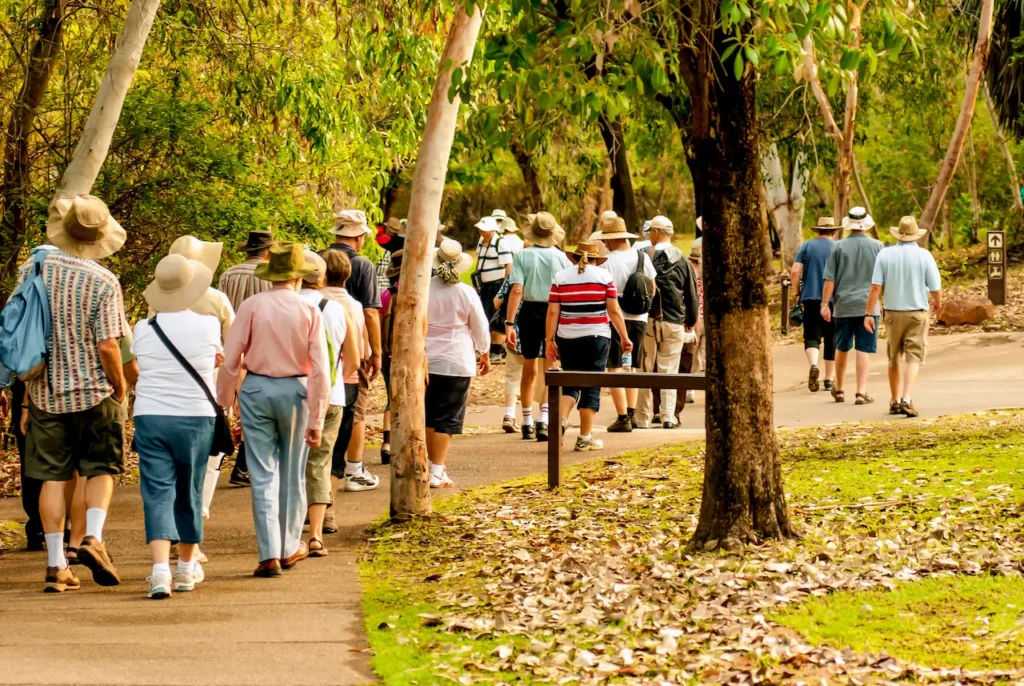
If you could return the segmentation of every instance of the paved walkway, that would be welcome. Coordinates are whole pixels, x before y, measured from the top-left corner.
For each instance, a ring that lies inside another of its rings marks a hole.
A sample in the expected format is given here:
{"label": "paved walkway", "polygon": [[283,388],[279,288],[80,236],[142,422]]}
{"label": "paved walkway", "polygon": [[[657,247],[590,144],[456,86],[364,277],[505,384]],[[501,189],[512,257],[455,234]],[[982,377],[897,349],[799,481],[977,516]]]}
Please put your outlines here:
{"label": "paved walkway", "polygon": [[[175,595],[170,601],[151,602],[143,595],[149,566],[142,528],[141,503],[136,486],[117,489],[105,534],[124,581],[116,590],[95,587],[85,572],[82,591],[62,596],[41,594],[45,553],[8,552],[0,561],[0,684],[365,684],[374,681],[362,629],[356,551],[365,526],[387,511],[387,481],[378,491],[360,494],[339,494],[338,510],[346,516],[345,528],[327,541],[332,554],[324,559],[306,561],[280,579],[258,580],[250,575],[256,563],[248,490],[220,485],[203,547],[210,557],[207,580],[196,593]],[[1024,334],[980,334],[932,338],[928,366],[923,371],[916,402],[924,417],[1024,405]],[[873,406],[836,405],[827,394],[810,395],[805,388],[806,369],[799,346],[778,347],[775,354],[776,418],[779,427],[813,426],[848,421],[885,421],[887,392],[884,355],[875,356],[869,391],[880,401]],[[544,471],[546,464],[545,447],[500,434],[465,436],[454,441],[449,470],[460,487],[471,487]],[[687,408],[681,430],[655,430],[605,436],[607,454],[702,437],[703,415],[700,402]],[[500,421],[501,408],[473,408],[467,423],[484,426]],[[21,517],[17,499],[0,500],[0,521]],[[605,402],[599,425],[611,420],[610,402]],[[376,465],[373,471],[386,476],[386,468]],[[578,459],[567,450],[567,463]]]}

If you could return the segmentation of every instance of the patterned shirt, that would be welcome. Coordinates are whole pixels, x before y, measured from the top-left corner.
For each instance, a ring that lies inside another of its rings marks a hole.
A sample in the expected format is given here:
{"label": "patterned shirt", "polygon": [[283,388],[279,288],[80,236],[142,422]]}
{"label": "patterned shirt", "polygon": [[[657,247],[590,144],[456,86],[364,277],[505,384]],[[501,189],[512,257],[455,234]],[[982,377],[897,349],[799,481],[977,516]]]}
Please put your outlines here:
{"label": "patterned shirt", "polygon": [[[49,296],[52,322],[52,330],[46,374],[26,383],[29,397],[36,407],[48,413],[61,414],[83,411],[94,407],[113,394],[113,388],[103,369],[97,346],[100,341],[123,338],[131,334],[125,316],[122,292],[117,276],[93,261],[79,258],[55,249],[46,256],[42,269],[43,281]],[[31,262],[22,267],[20,276],[23,281],[31,272]]]}
{"label": "patterned shirt", "polygon": [[376,266],[376,271],[379,290],[382,295],[390,286],[390,280],[387,273],[392,264],[392,256],[391,252],[384,250]]}
{"label": "patterned shirt", "polygon": [[253,295],[270,290],[274,285],[270,282],[257,278],[254,274],[256,267],[265,261],[258,258],[253,258],[229,268],[221,275],[218,285],[218,290],[222,292],[227,296],[233,310],[237,312],[242,302]]}
{"label": "patterned shirt", "polygon": [[587,265],[582,274],[574,264],[569,268],[556,273],[550,292],[549,303],[559,304],[560,308],[557,335],[562,338],[573,339],[591,336],[611,337],[607,304],[607,299],[617,299],[617,292],[611,272],[592,265]]}
{"label": "patterned shirt", "polygon": [[503,241],[501,236],[495,232],[489,241],[485,244],[482,237],[478,239],[477,252],[477,271],[480,276],[481,283],[487,283],[499,281],[505,278],[506,266],[513,264],[513,255],[508,244]]}

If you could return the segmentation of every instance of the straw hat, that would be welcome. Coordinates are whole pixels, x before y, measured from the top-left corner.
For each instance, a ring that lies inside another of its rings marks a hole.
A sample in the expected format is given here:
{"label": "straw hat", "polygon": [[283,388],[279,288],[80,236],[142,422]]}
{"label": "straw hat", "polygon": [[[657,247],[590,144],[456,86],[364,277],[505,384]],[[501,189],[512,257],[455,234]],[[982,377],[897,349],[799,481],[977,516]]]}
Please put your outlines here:
{"label": "straw hat", "polygon": [[212,272],[216,271],[222,255],[223,243],[217,242],[206,242],[189,235],[180,237],[173,242],[169,250],[169,254],[181,255],[190,260],[195,260],[200,262]]}
{"label": "straw hat", "polygon": [[847,216],[842,219],[842,228],[853,231],[866,231],[875,226],[874,220],[863,207],[858,206],[850,209]]}
{"label": "straw hat", "polygon": [[816,231],[822,232],[825,231],[835,231],[839,229],[839,227],[835,222],[834,217],[818,217],[817,221],[812,228]]}
{"label": "straw hat", "polygon": [[535,245],[543,247],[549,247],[561,244],[565,237],[565,233],[551,214],[547,212],[539,212],[534,217],[529,226],[523,230],[523,237]]}
{"label": "straw hat", "polygon": [[901,218],[900,222],[898,227],[890,227],[890,232],[901,242],[914,242],[918,240],[927,233],[927,230],[919,228],[916,218],[912,214]]}
{"label": "straw hat", "polygon": [[391,254],[391,263],[386,271],[385,276],[388,278],[392,278],[400,275],[403,257],[403,250],[399,249]]}
{"label": "straw hat", "polygon": [[469,270],[472,266],[473,261],[471,256],[464,252],[460,243],[453,239],[445,238],[433,252],[433,269],[438,268],[442,262],[452,264],[454,264],[454,268],[457,273],[462,274]]}
{"label": "straw hat", "polygon": [[604,218],[599,222],[599,230],[590,236],[591,239],[604,241],[609,240],[638,238],[635,234],[629,233],[626,229],[625,221],[621,217],[613,216],[614,217]]}
{"label": "straw hat", "polygon": [[302,277],[304,282],[315,285],[322,279],[326,277],[327,271],[326,261],[319,255],[316,252],[306,249],[303,254],[307,264],[315,266],[315,271],[305,275]]}
{"label": "straw hat", "polygon": [[308,262],[305,257],[303,246],[298,243],[279,243],[270,248],[270,256],[269,261],[257,266],[254,271],[254,275],[258,278],[273,282],[290,281],[302,278],[317,270],[317,265]]}
{"label": "straw hat", "polygon": [[386,222],[385,226],[389,234],[396,235],[402,234],[405,228],[403,221],[391,216]]}
{"label": "straw hat", "polygon": [[271,231],[267,230],[257,230],[248,232],[248,240],[237,244],[236,248],[241,251],[246,252],[258,252],[270,248],[274,242]]}
{"label": "straw hat", "polygon": [[670,234],[674,233],[674,226],[670,219],[661,215],[653,217],[650,223],[650,229]]}
{"label": "straw hat", "polygon": [[103,201],[93,195],[80,195],[70,200],[62,199],[55,202],[50,211],[47,228],[47,239],[55,246],[64,252],[83,259],[96,260],[105,258],[117,252],[123,245],[126,239],[126,233],[119,223],[111,217],[109,210]]}
{"label": "straw hat", "polygon": [[499,230],[499,226],[498,219],[492,216],[484,216],[473,226],[482,232],[495,232]]}
{"label": "straw hat", "polygon": [[366,216],[364,212],[360,210],[349,209],[339,212],[334,215],[335,221],[335,227],[332,231],[336,236],[357,238],[373,232],[368,225]]}
{"label": "straw hat", "polygon": [[698,216],[695,222],[697,230],[703,231],[702,218],[702,216]]}
{"label": "straw hat", "polygon": [[187,310],[203,296],[212,283],[213,273],[201,261],[188,259],[181,254],[168,254],[157,264],[154,274],[154,279],[144,291],[144,297],[150,308],[156,312],[171,312]]}
{"label": "straw hat", "polygon": [[500,224],[503,220],[508,218],[506,211],[502,209],[494,209],[490,216],[496,219]]}
{"label": "straw hat", "polygon": [[689,259],[692,261],[700,261],[702,257],[702,237],[698,237],[691,245]]}
{"label": "straw hat", "polygon": [[598,265],[604,262],[607,258],[600,255],[600,245],[595,241],[588,240],[586,241],[580,241],[576,246],[573,251],[566,253],[574,263],[578,263],[583,257],[587,258],[587,262]]}

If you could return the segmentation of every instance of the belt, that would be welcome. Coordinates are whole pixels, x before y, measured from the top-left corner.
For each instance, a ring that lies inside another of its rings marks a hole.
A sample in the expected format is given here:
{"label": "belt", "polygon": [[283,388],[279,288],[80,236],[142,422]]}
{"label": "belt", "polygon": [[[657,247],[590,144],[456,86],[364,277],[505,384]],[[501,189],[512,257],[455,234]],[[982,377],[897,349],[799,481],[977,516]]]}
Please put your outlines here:
{"label": "belt", "polygon": [[284,379],[293,378],[300,379],[307,378],[308,375],[304,374],[292,375],[275,376],[257,373],[251,371],[247,371],[247,375],[251,376],[255,376],[264,378],[279,379]]}

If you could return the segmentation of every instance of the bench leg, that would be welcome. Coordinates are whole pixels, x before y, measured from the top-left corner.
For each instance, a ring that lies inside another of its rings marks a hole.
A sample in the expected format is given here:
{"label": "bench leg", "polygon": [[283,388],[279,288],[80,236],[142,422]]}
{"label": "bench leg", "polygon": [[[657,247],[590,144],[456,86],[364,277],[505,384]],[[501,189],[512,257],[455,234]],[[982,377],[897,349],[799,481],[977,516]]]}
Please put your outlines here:
{"label": "bench leg", "polygon": [[549,489],[555,489],[562,485],[561,469],[562,465],[562,442],[560,408],[561,386],[548,386],[549,421],[548,436],[548,481]]}

